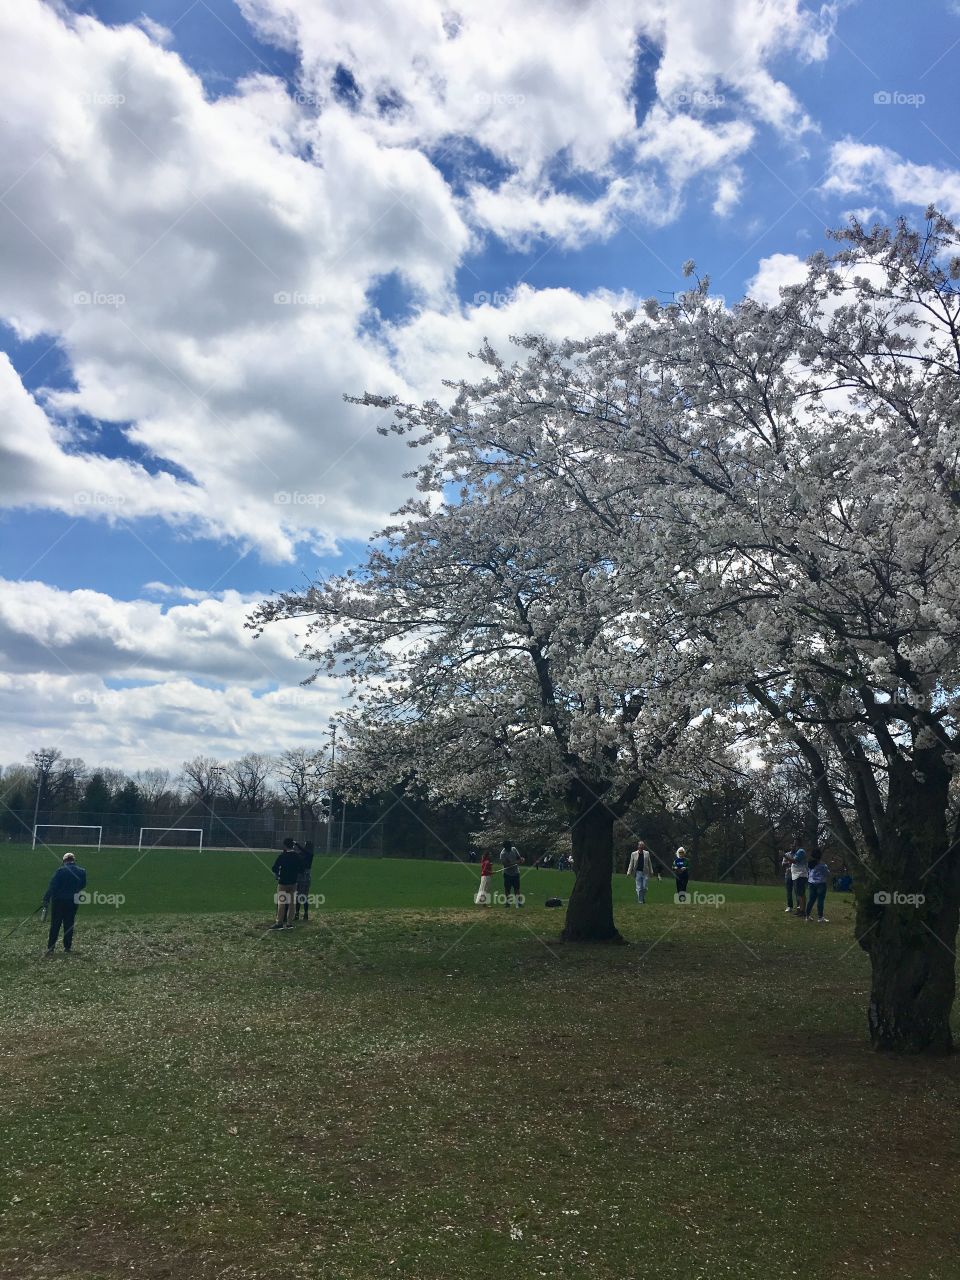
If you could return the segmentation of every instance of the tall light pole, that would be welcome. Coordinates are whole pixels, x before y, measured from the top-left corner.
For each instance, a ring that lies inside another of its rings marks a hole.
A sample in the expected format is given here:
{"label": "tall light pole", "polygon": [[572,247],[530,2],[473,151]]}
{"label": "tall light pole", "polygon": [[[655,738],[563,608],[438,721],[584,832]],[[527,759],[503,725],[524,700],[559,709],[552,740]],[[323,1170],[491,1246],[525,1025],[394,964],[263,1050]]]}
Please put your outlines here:
{"label": "tall light pole", "polygon": [[36,792],[32,834],[35,841],[41,794],[47,777],[56,757],[51,751],[41,750],[33,753],[34,766],[37,774],[37,788]]}
{"label": "tall light pole", "polygon": [[208,832],[208,846],[212,845],[212,835],[216,801],[218,789],[222,776],[222,769],[219,765],[215,765],[210,770],[210,798]]}
{"label": "tall light pole", "polygon": [[334,721],[330,729],[331,739],[331,750],[330,771],[328,787],[328,806],[326,840],[326,851],[329,856],[331,850],[333,815],[333,790],[332,785],[335,766],[337,725]]}

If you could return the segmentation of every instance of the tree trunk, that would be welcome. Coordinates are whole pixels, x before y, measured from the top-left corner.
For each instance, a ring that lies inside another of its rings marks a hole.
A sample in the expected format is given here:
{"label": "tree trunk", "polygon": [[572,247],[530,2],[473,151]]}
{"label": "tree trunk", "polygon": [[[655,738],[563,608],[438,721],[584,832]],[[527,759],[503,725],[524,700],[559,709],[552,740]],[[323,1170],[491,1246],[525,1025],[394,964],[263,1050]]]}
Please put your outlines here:
{"label": "tree trunk", "polygon": [[885,831],[871,863],[875,875],[858,876],[857,938],[871,959],[872,979],[867,1021],[874,1049],[910,1053],[948,1053],[953,1048],[949,1019],[955,995],[955,949],[960,901],[958,852],[949,846],[946,822],[948,779],[945,771],[927,771],[922,782],[907,766],[891,769]]}
{"label": "tree trunk", "polygon": [[572,819],[571,833],[575,876],[575,882],[568,905],[562,939],[571,942],[623,941],[613,919],[612,889],[614,816],[597,795],[603,793],[578,782],[567,795],[567,807]]}

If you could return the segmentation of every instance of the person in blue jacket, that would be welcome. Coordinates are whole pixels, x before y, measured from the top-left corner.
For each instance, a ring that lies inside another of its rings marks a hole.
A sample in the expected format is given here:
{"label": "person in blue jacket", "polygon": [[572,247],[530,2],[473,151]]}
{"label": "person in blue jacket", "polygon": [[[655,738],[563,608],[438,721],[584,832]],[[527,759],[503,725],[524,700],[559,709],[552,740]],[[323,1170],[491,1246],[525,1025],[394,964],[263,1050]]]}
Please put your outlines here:
{"label": "person in blue jacket", "polygon": [[685,903],[690,871],[690,864],[685,849],[682,845],[677,850],[673,860],[673,872],[675,877],[676,891],[676,899]]}
{"label": "person in blue jacket", "polygon": [[50,956],[54,953],[61,927],[63,931],[63,950],[67,953],[71,952],[77,907],[87,882],[87,871],[77,864],[73,852],[63,854],[62,866],[53,874],[43,899],[44,907],[50,909],[50,924],[46,956]]}

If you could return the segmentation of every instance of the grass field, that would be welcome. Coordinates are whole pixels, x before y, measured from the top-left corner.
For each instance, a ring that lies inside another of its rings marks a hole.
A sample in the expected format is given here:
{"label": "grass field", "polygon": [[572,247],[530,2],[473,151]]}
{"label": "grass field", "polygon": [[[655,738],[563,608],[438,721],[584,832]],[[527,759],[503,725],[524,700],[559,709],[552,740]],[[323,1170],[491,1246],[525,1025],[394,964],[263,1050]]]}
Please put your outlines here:
{"label": "grass field", "polygon": [[[885,1276],[929,1280],[955,1276],[960,1094],[956,1061],[896,1060],[871,1054],[865,1037],[866,959],[853,942],[851,900],[829,897],[827,928],[785,917],[777,890],[699,886],[729,895],[721,907],[677,907],[665,881],[642,910],[631,903],[627,878],[617,880],[618,921],[631,947],[565,947],[555,941],[562,915],[540,905],[549,892],[569,893],[571,875],[527,872],[525,911],[470,908],[476,869],[441,863],[317,860],[313,886],[328,902],[295,932],[270,933],[270,874],[250,855],[153,853],[134,867],[136,852],[83,853],[92,889],[127,896],[121,907],[82,907],[74,956],[43,960],[41,925],[28,923],[0,946],[0,1145],[3,1151],[0,1276],[39,1279],[317,1277],[323,1280],[586,1277],[602,1280]],[[38,900],[53,861],[6,848],[0,860],[3,911],[11,928]]]}
{"label": "grass field", "polygon": [[[77,859],[88,871],[88,889],[109,896],[124,895],[123,914],[166,912],[271,911],[275,886],[270,870],[276,853],[235,850],[203,852],[157,849],[142,854],[135,849],[77,849]],[[312,891],[325,897],[327,910],[415,907],[423,910],[469,906],[478,886],[479,866],[423,860],[317,857],[314,862]],[[38,904],[65,847],[31,850],[28,845],[0,845],[0,915],[24,915]],[[540,904],[552,894],[566,898],[573,883],[573,872],[529,870],[525,884]],[[779,891],[766,887],[728,885],[716,889],[736,901],[769,899]],[[632,880],[620,874],[613,883],[617,900],[628,904],[635,896]],[[650,890],[655,901],[672,900],[673,881],[666,878]],[[91,903],[84,911],[103,914],[115,908]]]}

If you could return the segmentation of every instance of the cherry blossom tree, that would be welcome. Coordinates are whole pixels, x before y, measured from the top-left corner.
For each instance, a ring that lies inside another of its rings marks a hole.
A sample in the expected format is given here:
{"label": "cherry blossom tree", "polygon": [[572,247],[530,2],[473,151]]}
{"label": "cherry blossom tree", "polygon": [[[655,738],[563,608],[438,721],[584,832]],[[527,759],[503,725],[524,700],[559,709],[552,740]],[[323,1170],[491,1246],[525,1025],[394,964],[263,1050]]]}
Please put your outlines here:
{"label": "cherry blossom tree", "polygon": [[433,499],[414,501],[372,547],[361,570],[264,603],[253,620],[259,627],[279,617],[311,618],[306,656],[319,667],[350,676],[356,691],[354,710],[343,719],[351,744],[345,757],[355,791],[413,777],[429,794],[446,799],[495,799],[504,793],[560,796],[569,819],[576,874],[562,936],[571,941],[616,940],[611,884],[614,824],[652,776],[676,777],[723,762],[719,731],[708,716],[701,657],[694,646],[679,644],[653,590],[653,578],[624,592],[578,507],[558,488],[529,491],[511,479],[464,483],[452,498],[442,496],[452,472],[427,465],[420,480]]}
{"label": "cherry blossom tree", "polygon": [[484,476],[508,477],[528,494],[561,491],[588,517],[597,552],[610,567],[608,580],[626,601],[652,592],[683,648],[710,665],[712,689],[736,695],[740,719],[753,726],[758,751],[779,740],[793,744],[807,766],[834,837],[860,860],[857,936],[873,967],[868,1019],[873,1044],[880,1049],[949,1050],[960,883],[959,832],[949,804],[960,741],[960,243],[952,223],[930,209],[925,226],[844,230],[837,255],[811,258],[806,278],[769,307],[750,300],[728,308],[701,279],[671,302],[618,317],[614,331],[576,344],[525,338],[526,361],[509,365],[488,347],[479,354],[491,371],[481,383],[457,386],[453,405],[396,406],[398,429],[434,446],[434,467],[483,483]]}

